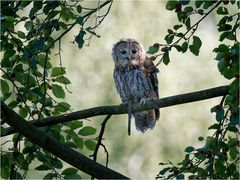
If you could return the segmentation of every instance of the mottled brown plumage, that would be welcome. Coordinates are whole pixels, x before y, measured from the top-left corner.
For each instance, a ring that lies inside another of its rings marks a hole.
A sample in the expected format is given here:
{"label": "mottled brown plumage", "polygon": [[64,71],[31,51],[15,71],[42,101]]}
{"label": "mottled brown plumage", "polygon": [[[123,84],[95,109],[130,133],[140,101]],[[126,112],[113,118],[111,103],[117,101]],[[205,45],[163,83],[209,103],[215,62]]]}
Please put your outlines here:
{"label": "mottled brown plumage", "polygon": [[[130,135],[131,104],[132,103],[140,102],[143,103],[148,99],[155,99],[159,98],[158,91],[158,83],[157,74],[158,70],[150,59],[146,57],[145,51],[142,45],[137,41],[133,39],[122,39],[113,46],[112,55],[115,64],[114,73],[114,78],[116,89],[120,96],[123,103],[128,104],[129,110],[129,133]],[[141,112],[133,113],[137,130],[144,132],[148,129],[152,129],[159,118],[160,114],[159,109],[150,110]]]}

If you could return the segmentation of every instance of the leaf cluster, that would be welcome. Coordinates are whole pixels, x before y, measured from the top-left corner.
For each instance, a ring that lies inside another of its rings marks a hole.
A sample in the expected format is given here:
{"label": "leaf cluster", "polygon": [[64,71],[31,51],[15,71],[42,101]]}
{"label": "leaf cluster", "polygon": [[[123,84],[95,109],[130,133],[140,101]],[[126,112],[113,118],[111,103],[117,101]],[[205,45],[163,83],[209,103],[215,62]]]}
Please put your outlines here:
{"label": "leaf cluster", "polygon": [[[226,5],[230,3],[239,7],[239,2],[233,1],[195,1],[194,4],[190,4],[190,1],[178,1],[168,1],[166,7],[167,9],[171,11],[175,10],[179,21],[183,23],[179,25],[174,25],[173,30],[169,29],[168,34],[165,38],[167,45],[163,47],[169,50],[174,47],[180,52],[184,52],[188,49],[195,55],[199,55],[199,50],[202,44],[200,38],[193,35],[197,28],[198,22],[196,26],[191,26],[190,14],[196,14],[196,13],[204,16],[206,9],[213,8],[210,10],[215,10],[220,19],[217,25],[219,33],[220,33],[219,40],[222,43],[212,51],[216,53],[216,59],[218,62],[218,71],[227,79],[232,80],[228,95],[223,97],[219,105],[214,106],[210,111],[215,114],[215,123],[209,126],[209,131],[213,131],[213,135],[205,138],[200,136],[197,140],[204,145],[200,148],[189,146],[185,148],[185,158],[175,166],[171,161],[165,163],[161,162],[160,165],[165,167],[161,169],[157,177],[161,179],[165,178],[170,179],[174,178],[179,179],[183,179],[187,177],[190,179],[229,179],[237,179],[239,176],[239,139],[237,138],[239,135],[239,42],[237,38],[237,35],[240,22],[239,13],[235,14],[231,14],[231,13]],[[187,33],[176,32],[177,30],[183,27],[184,24],[187,30]],[[159,51],[157,50],[159,49],[150,47],[149,54],[153,54]],[[180,34],[184,37],[172,43],[174,38]],[[191,28],[193,30],[190,36],[186,38],[187,34]],[[169,60],[164,59],[165,53],[163,55],[163,61],[166,65],[169,61]],[[183,38],[186,41],[181,45],[177,45]],[[192,37],[192,44],[189,46],[189,38]]]}
{"label": "leaf cluster", "polygon": [[[102,6],[96,5],[96,8],[88,9],[84,8],[80,1],[1,1],[1,50],[3,54],[1,65],[2,76],[1,81],[1,100],[17,112],[22,117],[28,120],[38,120],[50,116],[62,114],[71,111],[71,105],[64,101],[66,93],[70,93],[67,86],[71,83],[66,74],[66,68],[62,66],[61,50],[61,41],[64,35],[70,31],[75,26],[79,27],[79,32],[73,39],[72,43],[76,43],[79,48],[83,47],[85,40],[92,36],[100,37],[95,33],[95,29],[101,24],[95,24],[87,23],[90,17],[96,13],[101,8],[110,2],[104,2]],[[76,169],[71,168],[63,170],[61,174],[59,171],[63,166],[62,161],[52,155],[29,141],[18,134],[15,134],[12,139],[14,146],[7,151],[1,151],[2,162],[1,167],[1,178],[26,178],[30,163],[36,158],[40,164],[34,169],[40,171],[46,171],[46,175],[43,179],[62,178],[80,178]],[[91,136],[96,134],[96,129],[90,126],[84,126],[81,120],[67,123],[42,128],[41,129],[61,142],[77,149],[83,149],[84,147],[90,151],[94,151],[96,144],[96,140]],[[54,66],[50,57],[57,48],[60,66]],[[102,22],[107,13],[100,18]],[[19,146],[21,140],[24,146]],[[2,124],[0,130],[4,131]]]}

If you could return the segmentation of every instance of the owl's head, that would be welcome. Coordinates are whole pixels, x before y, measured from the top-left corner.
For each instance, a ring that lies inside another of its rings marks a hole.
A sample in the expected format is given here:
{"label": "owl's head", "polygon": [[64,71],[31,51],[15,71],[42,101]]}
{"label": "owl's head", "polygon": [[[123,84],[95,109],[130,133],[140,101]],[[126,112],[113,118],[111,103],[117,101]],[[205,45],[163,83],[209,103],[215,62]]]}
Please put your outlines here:
{"label": "owl's head", "polygon": [[127,66],[134,65],[140,65],[145,58],[146,57],[146,53],[142,45],[137,40],[133,39],[122,39],[115,44],[114,45],[112,51],[112,56],[116,66],[119,67],[126,68]]}

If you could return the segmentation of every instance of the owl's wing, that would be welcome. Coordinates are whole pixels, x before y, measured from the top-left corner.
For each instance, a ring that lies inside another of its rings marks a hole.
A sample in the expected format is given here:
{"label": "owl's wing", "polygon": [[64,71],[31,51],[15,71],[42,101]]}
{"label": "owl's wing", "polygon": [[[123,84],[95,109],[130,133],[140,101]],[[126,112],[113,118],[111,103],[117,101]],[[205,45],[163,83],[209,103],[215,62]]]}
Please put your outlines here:
{"label": "owl's wing", "polygon": [[144,69],[145,70],[143,70],[146,76],[146,77],[150,79],[150,82],[153,88],[154,93],[156,97],[154,98],[159,98],[158,89],[158,83],[157,74],[159,71],[158,69],[154,64],[149,58],[146,58],[143,65]]}
{"label": "owl's wing", "polygon": [[155,91],[156,98],[159,98],[158,88],[158,84],[157,73],[160,71],[155,67],[157,69],[155,70],[151,73],[150,74],[150,79],[153,89],[154,93]]}
{"label": "owl's wing", "polygon": [[[159,71],[158,69],[149,58],[146,58],[144,65],[143,63],[144,67],[144,71],[146,76],[146,78],[148,78],[151,84],[152,88],[152,96],[154,96],[150,98],[157,99],[159,98],[158,87],[158,83],[157,74]],[[158,120],[160,116],[160,111],[157,107],[157,109],[154,109],[155,115],[155,119]]]}

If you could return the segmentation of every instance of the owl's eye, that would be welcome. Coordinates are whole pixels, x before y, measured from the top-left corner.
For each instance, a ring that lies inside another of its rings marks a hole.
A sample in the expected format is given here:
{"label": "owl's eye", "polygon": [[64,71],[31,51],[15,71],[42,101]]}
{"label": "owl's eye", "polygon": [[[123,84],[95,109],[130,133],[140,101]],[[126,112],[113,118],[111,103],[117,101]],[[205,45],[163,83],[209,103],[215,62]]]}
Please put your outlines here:
{"label": "owl's eye", "polygon": [[123,49],[124,50],[120,50],[120,52],[123,56],[124,55],[128,52],[127,51]]}
{"label": "owl's eye", "polygon": [[132,50],[132,53],[135,54],[136,54],[137,51],[136,50]]}

